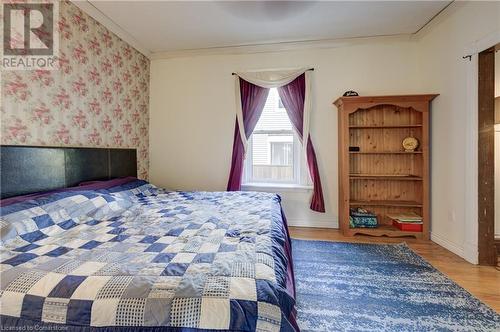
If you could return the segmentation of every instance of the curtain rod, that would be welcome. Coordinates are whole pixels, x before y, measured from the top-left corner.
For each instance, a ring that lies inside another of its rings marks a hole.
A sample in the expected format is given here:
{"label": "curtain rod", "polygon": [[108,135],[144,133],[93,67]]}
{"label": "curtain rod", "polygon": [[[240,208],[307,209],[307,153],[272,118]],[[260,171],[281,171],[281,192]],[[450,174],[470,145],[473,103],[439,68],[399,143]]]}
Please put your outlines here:
{"label": "curtain rod", "polygon": [[[310,68],[305,71],[314,71],[314,68]],[[238,74],[234,72],[230,75],[236,75]]]}

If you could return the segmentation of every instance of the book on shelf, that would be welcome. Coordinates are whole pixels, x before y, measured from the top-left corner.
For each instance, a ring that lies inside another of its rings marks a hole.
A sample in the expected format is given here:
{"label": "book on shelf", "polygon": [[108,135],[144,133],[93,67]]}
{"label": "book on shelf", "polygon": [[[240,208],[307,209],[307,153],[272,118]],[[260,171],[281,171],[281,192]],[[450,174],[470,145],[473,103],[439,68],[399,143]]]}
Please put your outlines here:
{"label": "book on shelf", "polygon": [[400,223],[408,223],[419,224],[423,223],[423,218],[419,215],[416,213],[412,212],[409,212],[405,213],[401,213],[387,214],[387,217]]}
{"label": "book on shelf", "polygon": [[394,223],[395,222],[399,224],[412,224],[419,225],[423,224],[423,221],[403,221],[396,219],[392,219]]}

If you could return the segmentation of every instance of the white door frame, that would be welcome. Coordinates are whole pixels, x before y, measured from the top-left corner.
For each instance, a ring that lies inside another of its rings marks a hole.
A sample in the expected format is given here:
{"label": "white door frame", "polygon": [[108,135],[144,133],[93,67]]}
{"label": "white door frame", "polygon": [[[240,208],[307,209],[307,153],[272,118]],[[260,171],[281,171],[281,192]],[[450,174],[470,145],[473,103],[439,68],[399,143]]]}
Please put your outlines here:
{"label": "white door frame", "polygon": [[470,111],[468,117],[465,139],[465,169],[466,173],[465,182],[465,199],[466,204],[465,209],[465,223],[464,258],[468,261],[474,264],[478,264],[478,156],[478,58],[478,54],[483,51],[499,43],[500,43],[500,30],[486,36],[483,38],[474,42],[465,50],[464,55],[470,57],[467,68],[467,107]]}

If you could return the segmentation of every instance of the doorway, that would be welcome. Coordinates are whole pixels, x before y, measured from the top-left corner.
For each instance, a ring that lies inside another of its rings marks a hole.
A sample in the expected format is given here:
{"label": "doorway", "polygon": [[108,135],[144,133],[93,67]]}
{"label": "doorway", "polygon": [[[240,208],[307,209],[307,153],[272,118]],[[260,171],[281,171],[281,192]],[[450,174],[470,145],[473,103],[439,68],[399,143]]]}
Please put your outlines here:
{"label": "doorway", "polygon": [[[479,255],[478,260],[480,265],[497,265],[498,250],[500,250],[500,127],[500,109],[496,110],[494,105],[500,101],[500,79],[498,75],[500,65],[496,65],[500,56],[500,43],[479,53],[478,58],[478,172],[478,251]],[[497,197],[495,197],[495,187],[499,188]]]}

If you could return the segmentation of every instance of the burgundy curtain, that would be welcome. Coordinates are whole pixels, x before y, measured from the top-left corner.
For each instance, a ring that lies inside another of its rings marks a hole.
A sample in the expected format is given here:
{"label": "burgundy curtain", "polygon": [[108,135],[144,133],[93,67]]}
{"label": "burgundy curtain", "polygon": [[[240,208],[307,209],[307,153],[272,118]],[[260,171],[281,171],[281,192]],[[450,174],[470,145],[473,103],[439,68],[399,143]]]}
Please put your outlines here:
{"label": "burgundy curtain", "polygon": [[[246,81],[240,78],[240,89],[244,128],[246,137],[248,139],[252,133],[259,119],[265,105],[269,91],[269,89],[260,87]],[[236,118],[232,157],[232,161],[229,179],[227,187],[227,191],[236,191],[241,190],[241,183],[243,172],[244,156],[245,158],[244,148],[240,133],[237,119]]]}
{"label": "burgundy curtain", "polygon": [[[303,134],[304,102],[305,100],[305,74],[302,74],[293,81],[286,85],[278,88],[278,93],[290,119],[290,120],[302,140]],[[308,167],[313,183],[313,194],[310,206],[312,210],[320,212],[325,212],[324,200],[314,147],[309,135],[306,145],[306,151]]]}

